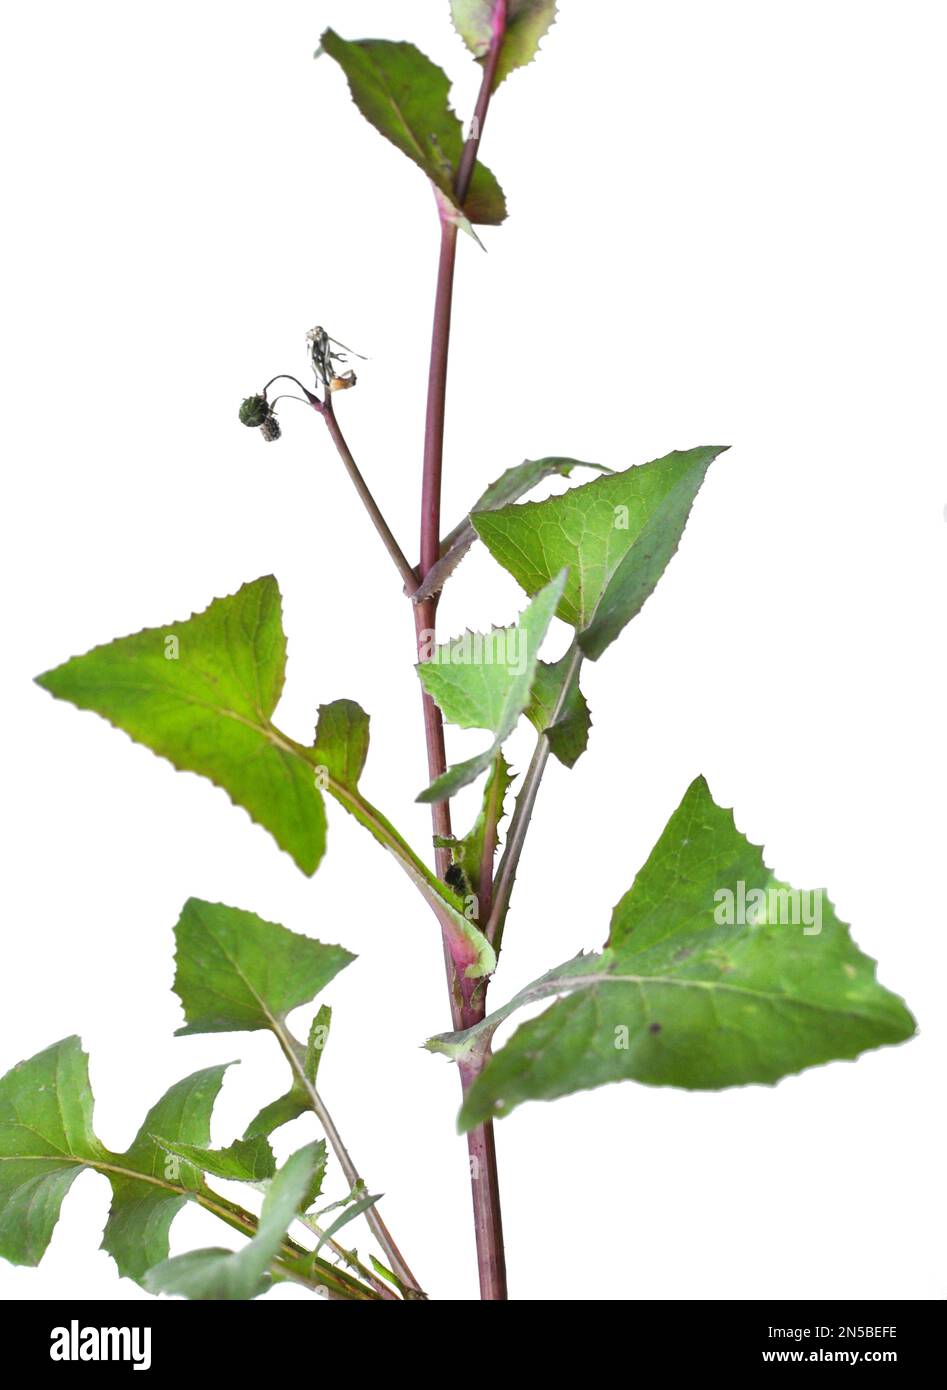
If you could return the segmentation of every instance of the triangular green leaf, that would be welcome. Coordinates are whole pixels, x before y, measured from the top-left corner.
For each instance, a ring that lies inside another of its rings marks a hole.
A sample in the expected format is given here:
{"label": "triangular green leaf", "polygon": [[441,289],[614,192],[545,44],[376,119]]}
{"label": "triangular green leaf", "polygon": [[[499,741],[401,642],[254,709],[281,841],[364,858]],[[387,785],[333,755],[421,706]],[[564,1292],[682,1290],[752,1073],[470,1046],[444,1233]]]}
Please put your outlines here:
{"label": "triangular green leaf", "polygon": [[495,510],[515,501],[548,476],[569,476],[574,468],[588,468],[607,474],[612,471],[603,465],[562,458],[546,458],[539,460],[527,460],[506,470],[503,475],[489,486],[477,500],[469,513],[442,541],[440,559],[428,572],[423,582],[413,593],[415,603],[438,592],[477,538],[469,516],[474,512]]}
{"label": "triangular green leaf", "polygon": [[486,1046],[499,1022],[518,1007],[555,994],[567,996],[521,1027],[487,1064],[469,1092],[460,1118],[463,1129],[508,1112],[526,1099],[547,1099],[627,1078],[648,1084],[710,1090],[752,1083],[769,1083],[809,1067],[910,1038],[916,1025],[901,999],[876,982],[874,962],[860,952],[822,894],[799,894],[773,878],[760,852],[735,828],[732,813],[716,805],[702,777],[691,786],[628,893],[615,908],[609,942],[601,956],[583,956],[551,972],[473,1030],[432,1040],[430,1048],[457,1057]]}
{"label": "triangular green leaf", "polygon": [[[556,19],[556,0],[506,0],[506,25],[493,90],[497,88],[509,73],[533,60],[542,39]],[[451,0],[451,11],[455,27],[472,53],[482,61],[489,50],[496,26],[502,22],[501,0]]]}
{"label": "triangular green leaf", "polygon": [[173,986],[184,1007],[186,1023],[177,1034],[273,1029],[295,1008],[312,1000],[332,979],[356,957],[341,947],[323,944],[242,910],[193,898],[185,904],[175,930],[177,970]]}
{"label": "triangular green leaf", "polygon": [[196,1251],[164,1261],[151,1270],[145,1282],[150,1292],[171,1294],[199,1300],[247,1300],[266,1292],[272,1283],[269,1268],[281,1250],[285,1235],[311,1185],[319,1157],[319,1144],[312,1144],[292,1155],[270,1183],[262,1208],[255,1236],[236,1253],[216,1248]]}
{"label": "triangular green leaf", "polygon": [[354,785],[367,749],[368,718],[354,702],[340,701],[321,709],[317,745],[304,748],[269,722],[282,685],[285,657],[278,588],[269,577],[246,585],[233,597],[216,601],[203,613],[171,628],[149,630],[93,650],[40,677],[39,683],[56,695],[98,712],[181,768],[201,772],[228,790],[291,853],[304,872],[314,872],[325,844],[325,814],[319,788],[326,789],[394,856],[437,913],[443,929],[451,935],[456,960],[477,976],[493,970],[496,956],[480,932],[464,918],[462,904],[415,853],[386,817],[363,798]]}
{"label": "triangular green leaf", "polygon": [[434,648],[431,658],[417,667],[424,688],[437,703],[447,721],[465,728],[484,728],[493,734],[493,742],[481,755],[452,767],[417,798],[423,802],[444,800],[487,769],[527,707],[541,647],[566,584],[566,573],[559,573],[539,592],[515,625],[486,634],[467,632],[461,637]]}
{"label": "triangular green leaf", "polygon": [[558,707],[563,685],[571,664],[568,652],[559,662],[552,664],[539,661],[526,714],[538,732],[547,734],[551,750],[564,765],[571,768],[586,749],[591,725],[591,717],[587,703],[579,687],[578,674],[573,677],[563,708],[555,723],[551,723]]}
{"label": "triangular green leaf", "polygon": [[286,654],[279,589],[272,576],[244,585],[235,595],[214,601],[204,612],[171,626],[146,630],[96,648],[39,677],[37,682],[55,696],[98,713],[182,770],[200,773],[222,788],[277,840],[307,875],[315,871],[325,849],[325,810],[312,770],[270,723],[282,689]]}
{"label": "triangular green leaf", "polygon": [[[420,167],[450,205],[455,207],[453,185],[464,142],[463,127],[449,105],[450,82],[445,73],[412,44],[377,40],[347,41],[330,29],[322,35],[321,48],[339,64],[345,73],[355,105],[375,128]],[[506,215],[504,196],[493,174],[478,161],[461,212],[472,223],[498,225]]]}
{"label": "triangular green leaf", "polygon": [[555,476],[570,477],[574,468],[587,469],[608,475],[613,471],[607,466],[577,459],[561,457],[547,457],[536,460],[526,460],[509,468],[496,480],[487,487],[472,508],[470,512],[492,511],[513,503],[547,478]]}
{"label": "triangular green leaf", "polygon": [[215,1150],[199,1145],[170,1140],[156,1136],[156,1143],[168,1154],[183,1160],[198,1170],[220,1179],[243,1182],[258,1183],[271,1178],[277,1169],[271,1145],[263,1134],[257,1134],[249,1138],[238,1139],[224,1149]]}
{"label": "triangular green leaf", "polygon": [[69,1037],[19,1064],[0,1079],[0,1255],[16,1264],[37,1265],[48,1247],[65,1195],[84,1166],[107,1160],[107,1152],[96,1138],[92,1126],[93,1103],[88,1074],[88,1060],[77,1037]]}
{"label": "triangular green leaf", "polygon": [[681,452],[602,478],[541,502],[529,502],[471,515],[472,524],[493,555],[531,595],[565,567],[570,571],[557,615],[577,629],[581,651],[594,661],[644,605],[676,549],[695,496],[713,459],[723,450],[719,447],[704,447]]}

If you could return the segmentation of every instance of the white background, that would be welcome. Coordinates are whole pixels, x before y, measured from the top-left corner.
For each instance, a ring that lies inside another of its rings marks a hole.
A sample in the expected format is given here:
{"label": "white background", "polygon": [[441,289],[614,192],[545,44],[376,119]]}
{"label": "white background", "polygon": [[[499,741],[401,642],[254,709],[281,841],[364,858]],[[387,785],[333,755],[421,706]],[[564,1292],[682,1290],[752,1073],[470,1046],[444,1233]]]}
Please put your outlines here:
{"label": "white background", "polygon": [[[938,3],[839,0],[564,3],[538,65],[509,79],[492,108],[482,153],[508,191],[509,224],[460,249],[444,519],[452,525],[488,481],[521,458],[572,454],[622,468],[679,447],[729,441],[698,499],[681,550],[643,614],[584,679],[595,718],[591,749],[573,773],[550,766],[523,863],[493,1002],[607,933],[609,915],[696,772],[783,876],[799,886],[825,884],[856,939],[921,1020],[918,1040],[764,1087],[700,1095],[622,1085],[522,1109],[498,1126],[512,1297],[538,1299],[942,1296],[943,878],[944,263],[944,8]],[[218,791],[32,686],[32,675],[111,637],[181,618],[268,571],[281,581],[291,656],[279,722],[304,740],[319,703],[346,695],[371,711],[373,744],[363,788],[423,849],[430,826],[412,797],[426,782],[409,610],[317,420],[287,402],[282,443],[270,447],[236,422],[238,402],[278,370],[303,371],[305,331],[317,321],[371,357],[338,412],[391,524],[415,558],[423,399],[438,228],[425,179],[357,116],[335,65],[312,57],[321,28],[413,40],[457,77],[457,109],[470,111],[478,74],[447,22],[447,3],[57,3],[7,13],[3,62],[7,244],[5,264],[4,909],[2,1067],[76,1031],[90,1049],[100,1137],[122,1148],[161,1090],[191,1069],[236,1056],[214,1124],[223,1143],[284,1086],[282,1062],[265,1034],[176,1039],[170,931],[188,894],[230,902],[360,953],[328,993],[336,1019],[322,1078],[329,1103],[410,1262],[436,1298],[471,1299],[476,1287],[455,1074],[418,1045],[448,1023],[435,923],[389,859],[332,805],[329,854],[312,882]],[[40,1270],[0,1269],[0,1289],[10,1298],[142,1297],[97,1248],[108,1185],[88,1173],[77,1181]],[[442,604],[443,633],[512,619],[523,595],[481,550],[467,559]],[[228,1240],[211,1217],[188,1209],[174,1228],[174,1250]],[[281,1155],[312,1134],[303,1119],[277,1135]],[[524,727],[512,748],[521,769],[533,740]],[[451,734],[455,758],[483,740]]]}

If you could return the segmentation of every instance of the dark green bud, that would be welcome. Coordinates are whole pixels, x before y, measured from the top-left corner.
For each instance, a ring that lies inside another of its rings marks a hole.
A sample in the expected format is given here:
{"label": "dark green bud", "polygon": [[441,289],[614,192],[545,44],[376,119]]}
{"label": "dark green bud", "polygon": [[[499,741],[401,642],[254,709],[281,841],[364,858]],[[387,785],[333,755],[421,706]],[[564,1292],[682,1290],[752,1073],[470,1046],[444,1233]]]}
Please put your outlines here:
{"label": "dark green bud", "polygon": [[246,427],[261,427],[270,415],[270,409],[265,398],[261,395],[254,395],[245,399],[239,409],[239,419]]}

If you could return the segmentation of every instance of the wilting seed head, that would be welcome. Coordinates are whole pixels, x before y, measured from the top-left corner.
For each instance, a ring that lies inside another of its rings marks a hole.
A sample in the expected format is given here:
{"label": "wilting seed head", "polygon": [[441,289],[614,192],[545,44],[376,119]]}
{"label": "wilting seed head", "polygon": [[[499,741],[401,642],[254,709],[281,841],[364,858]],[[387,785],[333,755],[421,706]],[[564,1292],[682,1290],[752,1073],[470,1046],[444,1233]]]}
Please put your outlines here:
{"label": "wilting seed head", "polygon": [[348,355],[361,356],[343,344],[330,337],[322,326],[316,326],[307,333],[307,340],[312,368],[318,381],[330,392],[348,389],[356,385],[356,376],[353,370],[343,370],[348,361]]}
{"label": "wilting seed head", "polygon": [[278,420],[275,414],[271,413],[260,423],[259,429],[263,437],[266,442],[273,442],[277,440],[281,437],[281,428]]}
{"label": "wilting seed head", "polygon": [[271,416],[271,410],[265,397],[261,395],[252,395],[244,400],[239,409],[239,419],[246,427],[263,427],[265,423]]}

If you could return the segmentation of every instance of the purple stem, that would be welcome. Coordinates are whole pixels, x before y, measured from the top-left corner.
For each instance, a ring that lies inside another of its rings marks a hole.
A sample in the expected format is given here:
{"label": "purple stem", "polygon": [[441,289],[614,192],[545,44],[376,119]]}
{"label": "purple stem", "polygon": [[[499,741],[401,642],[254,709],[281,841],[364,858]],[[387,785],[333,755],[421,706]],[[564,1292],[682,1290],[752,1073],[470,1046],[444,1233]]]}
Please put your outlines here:
{"label": "purple stem", "polygon": [[[420,566],[421,581],[440,558],[441,497],[447,378],[457,234],[457,224],[442,212],[441,232],[427,398],[421,507]],[[487,1123],[468,1132],[467,1139],[481,1298],[486,1301],[502,1301],[508,1298],[496,1153],[492,1124]],[[505,33],[507,14],[506,0],[497,0],[492,37],[470,135],[464,146],[455,181],[455,196],[460,207],[465,202],[476,161]],[[445,961],[454,1029],[465,1029],[482,1020],[486,1009],[486,980],[468,981],[444,938]],[[432,781],[447,769],[442,716],[439,709],[425,692],[423,700],[428,769]],[[435,630],[437,596],[414,605],[419,650],[424,637]],[[434,835],[450,837],[451,820],[448,800],[432,805]],[[460,1068],[463,1093],[468,1091],[487,1058]],[[450,864],[449,850],[437,849],[435,862],[438,874],[443,878]]]}

